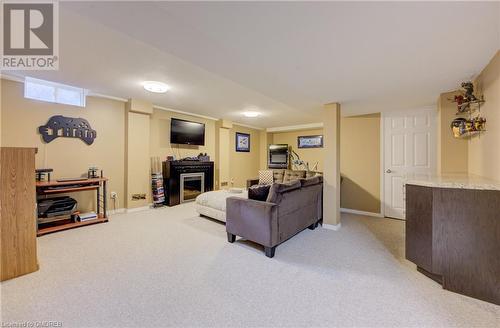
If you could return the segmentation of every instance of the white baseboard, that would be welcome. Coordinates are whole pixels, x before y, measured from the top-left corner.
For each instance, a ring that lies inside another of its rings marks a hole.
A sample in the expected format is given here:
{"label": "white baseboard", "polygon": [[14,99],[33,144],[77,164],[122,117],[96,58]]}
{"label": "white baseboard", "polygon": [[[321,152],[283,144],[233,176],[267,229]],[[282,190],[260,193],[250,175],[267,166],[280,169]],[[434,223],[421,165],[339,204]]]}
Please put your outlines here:
{"label": "white baseboard", "polygon": [[382,217],[384,216],[380,213],[369,212],[356,210],[344,208],[342,208],[341,207],[340,212],[345,213],[361,215],[367,216],[378,217]]}
{"label": "white baseboard", "polygon": [[130,213],[142,211],[151,209],[151,204],[149,204],[149,205],[141,207],[134,208],[130,208],[126,209],[126,213]]}
{"label": "white baseboard", "polygon": [[322,228],[329,230],[333,230],[336,231],[340,230],[341,226],[341,223],[339,223],[335,225],[327,224],[322,224]]}

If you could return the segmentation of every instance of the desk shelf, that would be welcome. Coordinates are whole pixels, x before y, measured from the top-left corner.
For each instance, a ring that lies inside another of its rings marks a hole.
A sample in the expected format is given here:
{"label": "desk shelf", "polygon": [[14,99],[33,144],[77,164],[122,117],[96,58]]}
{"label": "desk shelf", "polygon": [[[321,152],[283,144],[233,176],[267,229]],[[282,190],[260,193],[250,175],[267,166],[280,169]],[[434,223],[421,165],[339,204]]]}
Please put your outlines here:
{"label": "desk shelf", "polygon": [[44,223],[37,220],[37,236],[40,236],[51,233],[80,227],[100,223],[108,222],[107,213],[107,178],[100,178],[86,179],[70,181],[41,181],[36,183],[36,191],[38,199],[44,199],[51,195],[55,195],[65,193],[69,193],[93,190],[96,191],[97,218],[83,221],[73,221],[73,218]]}
{"label": "desk shelf", "polygon": [[64,193],[75,192],[80,191],[95,190],[101,187],[99,186],[101,185],[94,185],[92,186],[86,186],[69,188],[53,189],[45,189],[39,192],[39,195],[46,195]]}
{"label": "desk shelf", "polygon": [[[45,227],[39,227],[37,234],[37,236],[42,236],[47,234],[65,230],[76,228],[89,225],[100,223],[108,222],[108,218],[102,216],[95,219],[88,220],[79,222],[71,222]],[[68,221],[70,220],[66,220],[64,221]]]}

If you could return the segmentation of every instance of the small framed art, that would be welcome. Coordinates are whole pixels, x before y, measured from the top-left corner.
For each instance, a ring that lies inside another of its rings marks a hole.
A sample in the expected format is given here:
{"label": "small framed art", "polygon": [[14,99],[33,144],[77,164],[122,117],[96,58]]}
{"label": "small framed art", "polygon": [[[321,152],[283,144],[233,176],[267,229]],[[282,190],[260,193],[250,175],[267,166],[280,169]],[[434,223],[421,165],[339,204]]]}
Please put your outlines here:
{"label": "small framed art", "polygon": [[323,146],[323,135],[315,135],[313,136],[299,136],[298,139],[298,148],[322,148]]}
{"label": "small framed art", "polygon": [[250,134],[236,132],[236,151],[239,152],[250,152]]}

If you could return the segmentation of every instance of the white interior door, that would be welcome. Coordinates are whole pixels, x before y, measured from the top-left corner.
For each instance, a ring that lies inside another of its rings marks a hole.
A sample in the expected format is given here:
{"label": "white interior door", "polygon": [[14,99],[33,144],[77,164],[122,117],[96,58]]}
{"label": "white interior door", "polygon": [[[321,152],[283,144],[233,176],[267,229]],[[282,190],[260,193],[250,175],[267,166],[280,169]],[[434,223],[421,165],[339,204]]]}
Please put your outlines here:
{"label": "white interior door", "polygon": [[383,203],[385,216],[402,219],[405,219],[405,196],[403,187],[404,180],[410,175],[418,177],[432,175],[436,173],[436,152],[437,148],[436,127],[436,111],[428,109],[391,113],[383,113],[384,157],[383,173],[384,189]]}

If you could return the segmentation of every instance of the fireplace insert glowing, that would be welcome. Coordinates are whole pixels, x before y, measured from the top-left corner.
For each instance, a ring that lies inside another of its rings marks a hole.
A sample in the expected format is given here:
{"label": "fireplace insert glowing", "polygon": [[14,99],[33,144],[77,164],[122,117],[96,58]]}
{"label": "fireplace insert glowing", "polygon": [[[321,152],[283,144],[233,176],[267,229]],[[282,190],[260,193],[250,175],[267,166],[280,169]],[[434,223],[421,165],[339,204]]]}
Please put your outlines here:
{"label": "fireplace insert glowing", "polygon": [[205,182],[205,175],[202,171],[198,173],[184,173],[180,174],[180,201],[181,203],[190,201],[194,201],[196,197],[205,191],[204,180]]}

